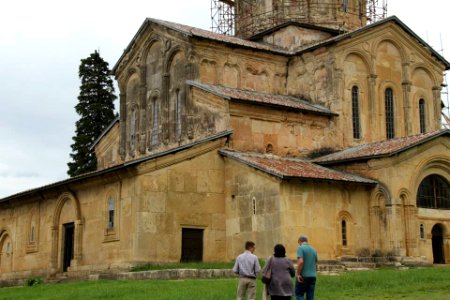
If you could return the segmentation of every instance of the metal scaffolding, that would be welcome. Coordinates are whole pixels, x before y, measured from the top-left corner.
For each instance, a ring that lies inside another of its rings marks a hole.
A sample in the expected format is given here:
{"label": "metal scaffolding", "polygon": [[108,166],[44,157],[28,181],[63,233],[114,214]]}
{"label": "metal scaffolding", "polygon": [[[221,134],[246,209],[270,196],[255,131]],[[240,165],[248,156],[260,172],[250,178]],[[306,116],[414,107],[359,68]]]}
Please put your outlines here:
{"label": "metal scaffolding", "polygon": [[211,0],[211,20],[212,24],[211,29],[214,32],[223,34],[228,35],[234,35],[235,17],[235,4],[234,0]]}
{"label": "metal scaffolding", "polygon": [[[211,20],[212,24],[211,28],[213,32],[229,35],[235,35],[235,29],[236,20],[251,27],[253,21],[263,19],[272,24],[277,25],[283,20],[277,20],[280,10],[289,12],[289,17],[295,20],[305,21],[305,12],[303,7],[308,7],[308,9],[314,9],[318,6],[326,9],[343,11],[349,15],[356,15],[360,17],[365,16],[369,24],[384,19],[387,15],[387,0],[366,0],[367,5],[365,11],[361,9],[363,6],[363,0],[351,2],[351,5],[348,0],[331,1],[327,4],[316,2],[311,2],[308,0],[282,0],[276,6],[278,11],[266,11],[259,15],[252,14],[258,10],[254,6],[258,2],[254,0],[211,0]],[[247,7],[247,13],[251,13],[244,16],[239,16],[236,9],[236,2]],[[246,20],[251,18],[255,19],[253,20]]]}

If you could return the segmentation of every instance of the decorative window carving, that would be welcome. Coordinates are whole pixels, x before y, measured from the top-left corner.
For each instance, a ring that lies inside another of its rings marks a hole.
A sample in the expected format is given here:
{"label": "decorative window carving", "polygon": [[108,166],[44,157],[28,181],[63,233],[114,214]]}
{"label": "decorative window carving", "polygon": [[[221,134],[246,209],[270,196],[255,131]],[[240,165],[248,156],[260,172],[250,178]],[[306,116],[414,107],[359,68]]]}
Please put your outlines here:
{"label": "decorative window carving", "polygon": [[182,126],[182,101],[182,93],[179,88],[176,91],[176,129],[176,137],[177,141],[180,140],[181,136]]}
{"label": "decorative window carving", "polygon": [[423,208],[438,209],[450,209],[450,186],[446,179],[438,175],[430,175],[423,180],[420,185],[417,193],[417,197],[416,201],[417,207]]}
{"label": "decorative window carving", "polygon": [[425,101],[424,99],[420,99],[419,102],[419,108],[420,126],[420,133],[425,133],[426,131],[426,122],[425,105]]}
{"label": "decorative window carving", "polygon": [[357,86],[353,86],[352,89],[352,116],[353,134],[353,138],[356,139],[360,139],[361,137],[360,122],[359,95],[359,89]]}
{"label": "decorative window carving", "polygon": [[425,239],[425,228],[424,224],[420,224],[420,239],[423,239],[421,240]]}
{"label": "decorative window carving", "polygon": [[153,147],[158,145],[159,141],[159,110],[158,99],[159,98],[155,97],[152,102],[152,122],[151,141],[151,146]]}
{"label": "decorative window carving", "polygon": [[28,229],[26,245],[25,249],[26,253],[30,253],[37,252],[38,250],[38,242],[39,214],[39,210],[37,209],[33,209],[31,215],[31,217],[28,224]]}
{"label": "decorative window carving", "polygon": [[342,245],[343,247],[347,247],[348,243],[347,236],[347,225],[346,220],[342,220],[341,223],[341,231]]}
{"label": "decorative window carving", "polygon": [[385,106],[386,128],[386,135],[387,139],[391,139],[395,138],[395,126],[394,119],[395,121],[394,108],[394,96],[393,91],[391,88],[387,88],[385,92]]}
{"label": "decorative window carving", "polygon": [[130,147],[132,151],[134,151],[136,147],[137,129],[137,123],[138,119],[137,114],[137,109],[135,108],[133,108],[131,112],[130,127]]}

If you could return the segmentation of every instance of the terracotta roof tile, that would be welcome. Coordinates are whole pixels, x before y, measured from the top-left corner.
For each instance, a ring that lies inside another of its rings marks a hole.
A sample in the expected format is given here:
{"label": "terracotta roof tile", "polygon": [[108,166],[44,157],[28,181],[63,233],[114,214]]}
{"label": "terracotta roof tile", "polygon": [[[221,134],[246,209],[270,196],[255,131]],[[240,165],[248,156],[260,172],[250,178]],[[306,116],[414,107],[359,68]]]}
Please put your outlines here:
{"label": "terracotta roof tile", "polygon": [[177,23],[151,18],[147,18],[147,21],[161,25],[191,36],[194,36],[226,43],[250,48],[254,49],[274,52],[280,54],[287,55],[291,54],[291,52],[278,47],[273,46],[265,44],[258,43],[232,36],[216,33],[206,30]]}
{"label": "terracotta roof tile", "polygon": [[331,112],[328,108],[318,105],[309,103],[308,101],[298,98],[290,96],[279,95],[263,93],[220,86],[218,85],[207,84],[189,80],[187,83],[191,85],[229,100],[238,100],[248,102],[252,102],[270,106],[275,106],[288,108],[303,111],[330,116],[338,114]]}
{"label": "terracotta roof tile", "polygon": [[323,156],[313,160],[315,163],[325,164],[361,160],[366,160],[375,158],[391,156],[411,148],[422,144],[428,141],[443,135],[449,134],[450,130],[445,129],[418,135],[399,138],[362,145],[346,149],[338,152]]}
{"label": "terracotta roof tile", "polygon": [[282,179],[296,178],[301,179],[323,181],[327,181],[348,182],[366,184],[377,184],[376,181],[359,176],[323,167],[307,161],[295,158],[287,158],[270,155],[266,155],[254,153],[248,153],[240,152],[228,149],[221,149],[220,153],[225,156],[239,161],[243,163]]}

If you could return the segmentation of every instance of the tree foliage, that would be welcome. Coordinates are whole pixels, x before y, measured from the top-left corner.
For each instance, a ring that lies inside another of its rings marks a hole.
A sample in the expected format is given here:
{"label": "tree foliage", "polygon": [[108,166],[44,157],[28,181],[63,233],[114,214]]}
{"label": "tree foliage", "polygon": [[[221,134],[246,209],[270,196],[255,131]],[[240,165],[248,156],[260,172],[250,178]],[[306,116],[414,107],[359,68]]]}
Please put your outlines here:
{"label": "tree foliage", "polygon": [[114,107],[114,100],[117,98],[114,93],[113,81],[110,74],[108,63],[102,59],[99,53],[96,51],[88,57],[82,60],[79,69],[79,77],[81,81],[78,103],[75,107],[76,111],[80,117],[76,124],[76,129],[75,136],[72,138],[74,142],[71,146],[72,150],[71,157],[72,161],[68,163],[68,173],[71,177],[96,170],[97,162],[94,151],[90,149],[92,144],[115,118]]}

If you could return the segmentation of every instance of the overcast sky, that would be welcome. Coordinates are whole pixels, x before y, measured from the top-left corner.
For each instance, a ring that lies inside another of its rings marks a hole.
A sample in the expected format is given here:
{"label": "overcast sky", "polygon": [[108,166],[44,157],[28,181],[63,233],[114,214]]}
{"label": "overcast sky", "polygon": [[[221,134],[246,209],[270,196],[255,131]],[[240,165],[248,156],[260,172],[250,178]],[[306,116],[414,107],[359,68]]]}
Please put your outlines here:
{"label": "overcast sky", "polygon": [[[80,59],[84,58],[97,49],[112,68],[146,17],[163,19],[206,29],[211,27],[210,12],[210,0],[174,0],[170,1],[142,0],[82,0],[72,1],[50,0],[16,0],[3,2],[0,12],[0,186],[0,198],[19,192],[67,178],[66,172],[77,116],[74,109],[77,99],[79,85],[78,70]],[[414,31],[437,50],[444,48],[444,56],[450,59],[450,32],[448,24],[450,1],[440,0],[421,1],[417,0],[388,0],[388,15],[396,15]]]}

